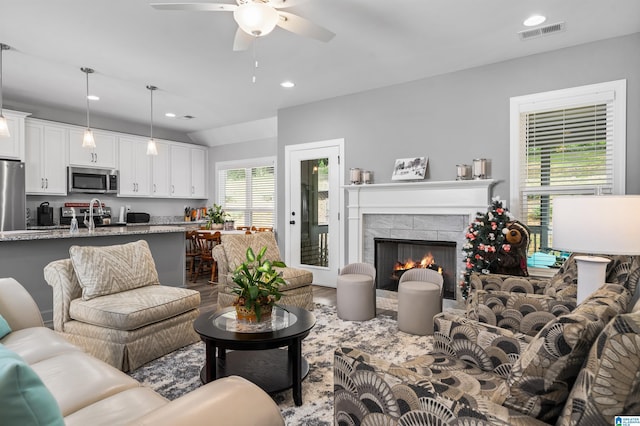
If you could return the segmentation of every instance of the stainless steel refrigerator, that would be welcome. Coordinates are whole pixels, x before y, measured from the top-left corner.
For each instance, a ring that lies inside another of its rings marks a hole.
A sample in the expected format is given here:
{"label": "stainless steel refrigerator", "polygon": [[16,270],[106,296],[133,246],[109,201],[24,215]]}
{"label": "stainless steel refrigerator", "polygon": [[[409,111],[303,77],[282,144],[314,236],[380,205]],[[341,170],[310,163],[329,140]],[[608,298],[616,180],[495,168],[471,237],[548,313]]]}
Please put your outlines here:
{"label": "stainless steel refrigerator", "polygon": [[25,167],[24,163],[18,161],[0,160],[0,231],[22,230],[26,229],[26,202],[25,179]]}

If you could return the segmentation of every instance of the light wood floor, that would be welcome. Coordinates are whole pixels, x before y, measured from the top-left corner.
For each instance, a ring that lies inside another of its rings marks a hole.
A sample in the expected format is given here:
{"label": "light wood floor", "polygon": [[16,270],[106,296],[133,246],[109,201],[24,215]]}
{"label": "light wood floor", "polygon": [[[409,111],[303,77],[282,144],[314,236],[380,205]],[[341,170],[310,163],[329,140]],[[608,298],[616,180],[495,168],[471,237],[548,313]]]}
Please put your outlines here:
{"label": "light wood floor", "polygon": [[[198,290],[201,295],[201,301],[200,310],[204,312],[217,309],[217,286],[209,283],[209,277],[199,277],[196,282],[192,282],[187,274],[185,278],[187,288]],[[336,289],[334,288],[319,286],[313,286],[313,294],[314,302],[329,305],[336,306]]]}

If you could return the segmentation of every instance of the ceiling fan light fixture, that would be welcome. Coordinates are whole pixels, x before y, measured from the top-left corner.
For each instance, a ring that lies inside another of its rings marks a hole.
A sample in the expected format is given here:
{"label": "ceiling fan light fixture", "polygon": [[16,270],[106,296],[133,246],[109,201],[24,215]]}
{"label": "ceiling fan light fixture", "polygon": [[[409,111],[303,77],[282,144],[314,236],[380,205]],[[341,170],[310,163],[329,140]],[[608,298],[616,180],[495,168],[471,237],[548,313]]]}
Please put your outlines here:
{"label": "ceiling fan light fixture", "polygon": [[275,27],[278,22],[279,18],[278,12],[272,7],[260,1],[252,1],[238,6],[234,12],[234,18],[241,29],[252,36],[259,37],[269,34]]}

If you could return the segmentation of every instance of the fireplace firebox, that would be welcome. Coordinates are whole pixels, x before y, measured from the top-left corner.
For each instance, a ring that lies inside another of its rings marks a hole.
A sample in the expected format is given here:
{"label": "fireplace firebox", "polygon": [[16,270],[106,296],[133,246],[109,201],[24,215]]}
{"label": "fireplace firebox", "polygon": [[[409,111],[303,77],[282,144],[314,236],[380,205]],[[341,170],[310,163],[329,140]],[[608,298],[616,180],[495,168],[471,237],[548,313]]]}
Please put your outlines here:
{"label": "fireplace firebox", "polygon": [[456,291],[456,243],[451,241],[440,241],[382,238],[374,238],[374,259],[376,271],[376,288],[382,290],[397,291],[400,278],[405,271],[414,267],[431,268],[441,273],[443,277],[444,298],[455,299]]}

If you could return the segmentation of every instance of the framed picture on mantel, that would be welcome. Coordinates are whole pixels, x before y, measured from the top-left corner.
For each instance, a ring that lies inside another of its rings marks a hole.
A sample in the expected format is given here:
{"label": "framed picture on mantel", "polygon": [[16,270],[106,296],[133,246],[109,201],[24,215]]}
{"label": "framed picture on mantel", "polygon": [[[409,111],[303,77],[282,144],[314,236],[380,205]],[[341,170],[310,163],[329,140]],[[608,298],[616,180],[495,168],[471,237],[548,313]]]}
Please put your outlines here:
{"label": "framed picture on mantel", "polygon": [[424,179],[428,162],[428,157],[413,157],[415,158],[396,159],[392,176],[392,180],[417,180]]}

